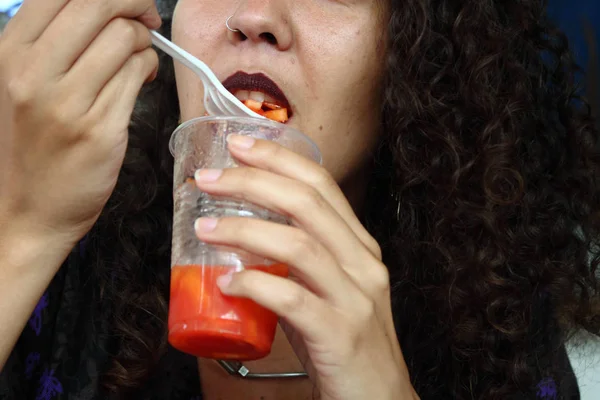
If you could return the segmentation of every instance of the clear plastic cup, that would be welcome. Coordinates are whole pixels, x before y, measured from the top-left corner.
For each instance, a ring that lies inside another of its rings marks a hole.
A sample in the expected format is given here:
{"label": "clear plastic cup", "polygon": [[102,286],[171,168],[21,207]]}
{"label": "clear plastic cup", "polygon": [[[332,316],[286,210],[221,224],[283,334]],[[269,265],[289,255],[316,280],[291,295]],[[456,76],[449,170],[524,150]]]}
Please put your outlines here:
{"label": "clear plastic cup", "polygon": [[200,217],[241,216],[273,221],[279,223],[289,223],[285,217],[249,203],[229,198],[211,196],[197,189],[193,178],[196,170],[203,168],[233,168],[239,166],[228,151],[226,138],[230,134],[246,135],[254,138],[274,141],[299,154],[320,163],[321,156],[318,148],[310,139],[298,131],[285,125],[262,119],[239,117],[203,117],[188,121],[175,130],[170,141],[170,150],[174,157],[174,209],[171,268],[171,286],[168,327],[170,345],[184,352],[200,357],[228,360],[250,360],[265,357],[270,351],[277,323],[277,315],[248,299],[236,298],[223,295],[215,283],[219,276],[246,269],[254,269],[284,277],[288,275],[288,266],[233,248],[206,244],[198,239],[194,231],[194,221]]}

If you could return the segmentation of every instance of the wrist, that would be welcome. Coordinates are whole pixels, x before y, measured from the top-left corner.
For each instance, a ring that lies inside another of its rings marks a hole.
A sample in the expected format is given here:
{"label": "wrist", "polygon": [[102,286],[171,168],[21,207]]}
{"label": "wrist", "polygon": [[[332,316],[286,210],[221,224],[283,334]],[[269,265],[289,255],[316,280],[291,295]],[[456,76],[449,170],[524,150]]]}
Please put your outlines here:
{"label": "wrist", "polygon": [[386,380],[378,384],[377,387],[381,389],[374,397],[378,399],[395,400],[401,399],[402,400],[420,400],[420,398],[414,389],[410,381],[399,374],[396,376]]}
{"label": "wrist", "polygon": [[75,235],[57,232],[37,224],[15,218],[0,218],[0,255],[2,255],[2,263],[0,267],[5,275],[13,272],[25,274],[30,271],[39,274],[40,270],[53,276],[78,240]]}
{"label": "wrist", "polygon": [[420,398],[412,386],[411,384],[410,387],[402,387],[401,391],[399,392],[403,394],[399,397],[398,396],[398,392],[393,393],[388,396],[387,398],[391,400],[400,398],[404,400],[420,400]]}
{"label": "wrist", "polygon": [[[415,390],[411,382],[407,370],[399,373],[393,378],[391,387],[393,393],[389,393],[387,398],[391,400],[399,398],[403,400],[420,400],[419,396]],[[402,394],[399,396],[398,394]]]}

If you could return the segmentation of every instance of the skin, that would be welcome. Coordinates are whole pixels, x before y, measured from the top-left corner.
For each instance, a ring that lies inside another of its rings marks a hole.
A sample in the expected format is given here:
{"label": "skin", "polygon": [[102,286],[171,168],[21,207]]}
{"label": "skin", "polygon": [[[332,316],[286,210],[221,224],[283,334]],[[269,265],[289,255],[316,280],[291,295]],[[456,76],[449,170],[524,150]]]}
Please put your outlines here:
{"label": "skin", "polygon": [[[172,37],[175,42],[208,64],[221,81],[240,69],[248,73],[263,72],[278,84],[290,102],[295,116],[288,123],[312,138],[322,151],[325,165],[336,181],[346,185],[362,169],[378,139],[379,114],[378,109],[384,42],[381,4],[375,0],[312,0],[308,1],[254,0],[180,0],[174,12]],[[203,88],[200,80],[188,68],[175,64],[182,121],[204,115],[203,100]],[[247,39],[226,29],[225,20],[232,15],[230,26],[243,32]],[[271,44],[260,34],[270,32],[277,40],[277,44]]]}
{"label": "skin", "polygon": [[143,84],[155,74],[158,61],[156,53],[152,50],[148,28],[157,29],[161,22],[153,0],[110,0],[100,1],[78,0],[26,0],[19,12],[7,25],[0,38],[0,184],[0,321],[12,321],[0,324],[0,369],[4,364],[35,305],[74,245],[93,225],[114,188],[124,156],[128,138],[127,129],[135,100]]}
{"label": "skin", "polygon": [[[224,170],[197,171],[196,180],[200,189],[212,194],[244,199],[292,217],[293,227],[245,218],[201,219],[196,222],[197,236],[206,242],[233,246],[290,265],[293,280],[280,278],[256,271],[245,271],[223,278],[219,285],[225,294],[249,298],[279,314],[291,346],[286,344],[280,332],[270,357],[248,366],[261,371],[294,370],[303,365],[311,378],[307,381],[244,381],[230,377],[208,360],[200,360],[203,390],[208,399],[229,398],[250,399],[265,398],[348,400],[369,398],[386,399],[406,399],[415,397],[395,334],[391,316],[388,275],[377,244],[361,224],[354,211],[364,193],[364,173],[378,138],[378,109],[383,60],[382,8],[375,0],[338,1],[244,0],[180,0],[174,14],[172,37],[175,42],[207,63],[221,80],[239,70],[264,73],[279,85],[292,105],[294,116],[288,123],[311,137],[323,152],[324,165],[320,166],[273,143],[232,136],[230,150],[246,167]],[[204,115],[202,84],[192,72],[175,64],[182,121]],[[231,14],[229,25],[243,33],[234,33],[226,30],[225,21]],[[267,41],[265,33],[271,34],[276,40]]]}
{"label": "skin", "polygon": [[[236,273],[218,283],[224,294],[249,298],[278,314],[295,353],[309,375],[316,398],[331,400],[355,400],[371,397],[381,399],[409,399],[415,396],[410,385],[406,368],[394,330],[390,305],[389,279],[377,245],[361,225],[342,192],[324,168],[271,142],[259,141],[252,143],[232,137],[229,150],[248,167],[223,170],[204,170],[196,172],[196,180],[200,189],[215,195],[244,199],[292,218],[293,226],[246,218],[199,219],[195,225],[198,238],[210,243],[230,245],[289,265],[294,281],[251,270]],[[215,388],[219,381],[211,379],[207,384]]]}

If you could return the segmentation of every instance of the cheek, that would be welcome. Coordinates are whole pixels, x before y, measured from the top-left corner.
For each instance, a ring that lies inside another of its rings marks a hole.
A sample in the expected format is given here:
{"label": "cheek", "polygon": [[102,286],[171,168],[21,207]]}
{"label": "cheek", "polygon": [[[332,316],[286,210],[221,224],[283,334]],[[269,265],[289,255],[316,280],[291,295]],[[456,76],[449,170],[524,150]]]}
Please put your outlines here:
{"label": "cheek", "polygon": [[[381,49],[381,34],[376,23],[377,18],[372,15],[350,19],[327,28],[335,30],[329,36],[332,40],[322,40],[322,35],[318,35],[315,31],[303,31],[304,36],[308,38],[304,43],[305,47],[299,56],[303,58],[303,66],[307,80],[314,89],[314,102],[328,109],[327,113],[335,115],[345,114],[350,119],[358,114],[363,115],[367,110],[378,109],[379,91],[383,70],[382,66],[384,58]],[[320,82],[313,82],[316,78]]]}
{"label": "cheek", "polygon": [[182,121],[186,121],[195,117],[204,116],[204,104],[203,100],[204,94],[204,90],[202,82],[199,77],[186,67],[175,62],[175,69],[176,83],[178,95],[181,117]]}
{"label": "cheek", "polygon": [[[337,51],[331,59],[336,60],[335,63],[324,59],[315,67],[315,76],[320,76],[319,85],[315,85],[316,90],[314,98],[315,102],[309,106],[324,117],[332,120],[344,136],[356,136],[354,127],[359,126],[364,128],[366,123],[371,124],[378,119],[381,100],[381,84],[383,76],[383,57],[375,49],[375,43],[371,40],[363,40],[362,42],[354,40],[355,46],[345,51]],[[354,49],[366,49],[358,52]]]}
{"label": "cheek", "polygon": [[[223,34],[222,27],[218,22],[226,12],[225,8],[229,0],[218,2],[213,1],[179,0],[174,11],[172,29],[172,41],[201,59],[210,66],[214,63],[219,34]],[[201,81],[192,71],[175,61],[175,74],[182,119],[185,120],[204,115],[203,98],[204,89]]]}
{"label": "cheek", "polygon": [[173,19],[172,30],[172,40],[181,47],[206,62],[210,60],[211,53],[210,49],[216,46],[218,34],[223,32],[223,25],[218,23],[224,11],[209,7],[200,6],[197,2],[191,2],[188,0],[180,0],[175,10]]}
{"label": "cheek", "polygon": [[322,99],[316,106],[322,123],[323,129],[314,129],[316,140],[322,147],[327,168],[338,182],[345,181],[349,176],[353,176],[357,170],[362,168],[369,158],[372,151],[378,142],[380,121],[381,87],[381,64],[372,62],[376,59],[374,54],[365,53],[347,57],[343,72],[335,71],[324,81],[338,83],[327,87],[317,96]]}

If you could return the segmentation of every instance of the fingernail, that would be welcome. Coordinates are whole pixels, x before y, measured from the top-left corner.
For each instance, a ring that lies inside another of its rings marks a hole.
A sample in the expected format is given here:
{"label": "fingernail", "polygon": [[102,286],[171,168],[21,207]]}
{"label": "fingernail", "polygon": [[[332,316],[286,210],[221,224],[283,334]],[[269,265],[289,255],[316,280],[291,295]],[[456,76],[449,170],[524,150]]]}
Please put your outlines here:
{"label": "fingernail", "polygon": [[227,275],[222,275],[217,278],[216,281],[217,286],[222,290],[227,288],[230,284],[232,280],[233,276],[232,274],[225,274]]}
{"label": "fingernail", "polygon": [[254,144],[255,143],[255,139],[251,137],[247,136],[232,134],[227,137],[227,139],[228,143],[232,146],[239,149],[243,150],[247,150],[251,148]]}
{"label": "fingernail", "polygon": [[211,232],[215,229],[218,221],[216,218],[212,218],[202,217],[203,218],[198,218],[195,222],[194,226],[196,231],[202,232],[206,233]]}
{"label": "fingernail", "polygon": [[195,180],[198,182],[213,182],[219,179],[219,178],[222,174],[222,170],[220,169],[201,169],[196,171],[195,176]]}

